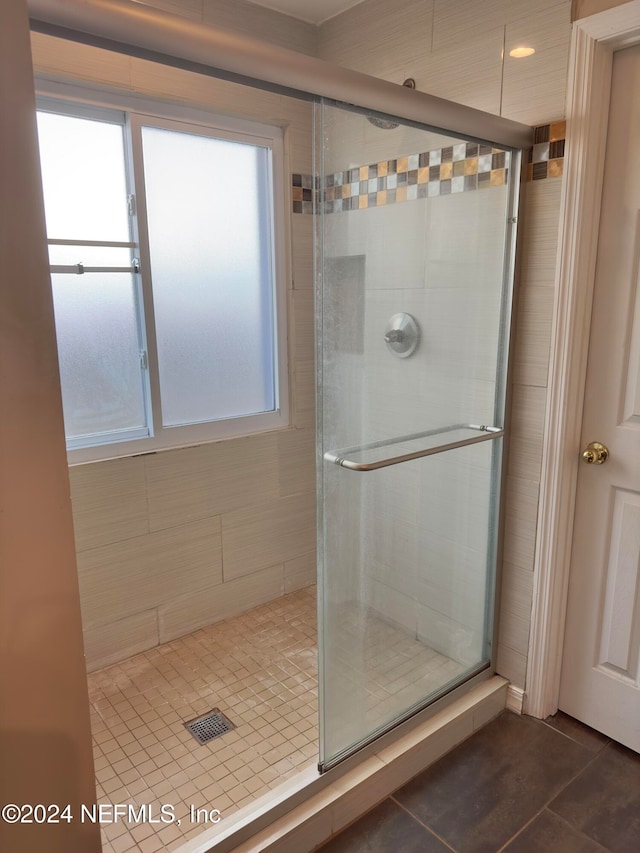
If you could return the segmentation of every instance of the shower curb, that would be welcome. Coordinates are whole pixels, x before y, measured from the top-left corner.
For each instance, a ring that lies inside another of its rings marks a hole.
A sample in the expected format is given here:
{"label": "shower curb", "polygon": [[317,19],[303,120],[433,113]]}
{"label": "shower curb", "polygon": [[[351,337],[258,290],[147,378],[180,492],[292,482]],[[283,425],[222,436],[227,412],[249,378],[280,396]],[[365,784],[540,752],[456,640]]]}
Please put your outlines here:
{"label": "shower curb", "polygon": [[433,716],[397,737],[385,736],[378,744],[377,751],[359,760],[352,758],[347,769],[337,767],[322,776],[312,767],[232,817],[225,828],[212,829],[176,848],[175,853],[310,853],[328,840],[497,716],[507,705],[508,681],[498,675],[472,686],[467,693]]}

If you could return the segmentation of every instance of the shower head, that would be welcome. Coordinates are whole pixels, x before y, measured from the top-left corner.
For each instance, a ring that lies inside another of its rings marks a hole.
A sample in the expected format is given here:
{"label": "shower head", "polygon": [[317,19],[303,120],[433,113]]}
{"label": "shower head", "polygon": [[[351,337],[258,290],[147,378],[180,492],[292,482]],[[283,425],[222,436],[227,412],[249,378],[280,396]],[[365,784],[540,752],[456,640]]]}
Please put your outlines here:
{"label": "shower head", "polygon": [[[374,116],[367,116],[367,120],[376,127],[385,130],[398,128],[399,123],[389,119],[385,119]],[[415,78],[407,78],[402,85],[407,88],[416,89]]]}
{"label": "shower head", "polygon": [[367,119],[370,123],[376,127],[384,130],[389,129],[393,129],[398,128],[399,124],[393,121],[372,116],[368,116]]}

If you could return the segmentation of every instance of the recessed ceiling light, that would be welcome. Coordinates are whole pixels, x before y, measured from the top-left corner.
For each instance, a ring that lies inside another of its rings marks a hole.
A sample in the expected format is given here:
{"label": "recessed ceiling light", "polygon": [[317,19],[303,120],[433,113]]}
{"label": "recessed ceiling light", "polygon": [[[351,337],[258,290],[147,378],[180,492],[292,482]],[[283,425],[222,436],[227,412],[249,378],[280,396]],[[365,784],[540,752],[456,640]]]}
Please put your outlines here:
{"label": "recessed ceiling light", "polygon": [[509,55],[514,58],[522,58],[530,56],[535,53],[535,49],[530,47],[518,47],[513,49],[509,53]]}

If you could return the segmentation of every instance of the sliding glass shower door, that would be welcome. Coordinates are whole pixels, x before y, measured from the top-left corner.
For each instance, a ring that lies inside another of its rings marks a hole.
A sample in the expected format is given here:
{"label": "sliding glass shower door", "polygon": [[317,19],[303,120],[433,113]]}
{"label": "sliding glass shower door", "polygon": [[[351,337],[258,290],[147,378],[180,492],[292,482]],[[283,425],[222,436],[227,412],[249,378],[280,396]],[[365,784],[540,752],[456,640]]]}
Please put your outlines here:
{"label": "sliding glass shower door", "polygon": [[519,153],[327,104],[316,106],[318,197],[318,413],[320,617],[320,765],[325,769],[420,709],[484,671],[491,672],[497,529],[512,270],[514,212],[519,174]]}

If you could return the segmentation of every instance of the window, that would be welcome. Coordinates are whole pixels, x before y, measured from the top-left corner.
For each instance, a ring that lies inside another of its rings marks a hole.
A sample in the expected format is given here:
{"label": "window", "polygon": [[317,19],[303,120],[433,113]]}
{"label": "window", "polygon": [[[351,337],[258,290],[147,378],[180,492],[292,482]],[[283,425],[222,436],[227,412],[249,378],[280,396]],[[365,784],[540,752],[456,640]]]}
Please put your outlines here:
{"label": "window", "polygon": [[276,128],[213,126],[175,119],[42,99],[38,108],[38,128],[66,435],[71,460],[105,458],[286,426],[286,365],[276,330],[282,307],[276,283],[278,267],[275,236],[274,173],[282,156],[279,132]]}

